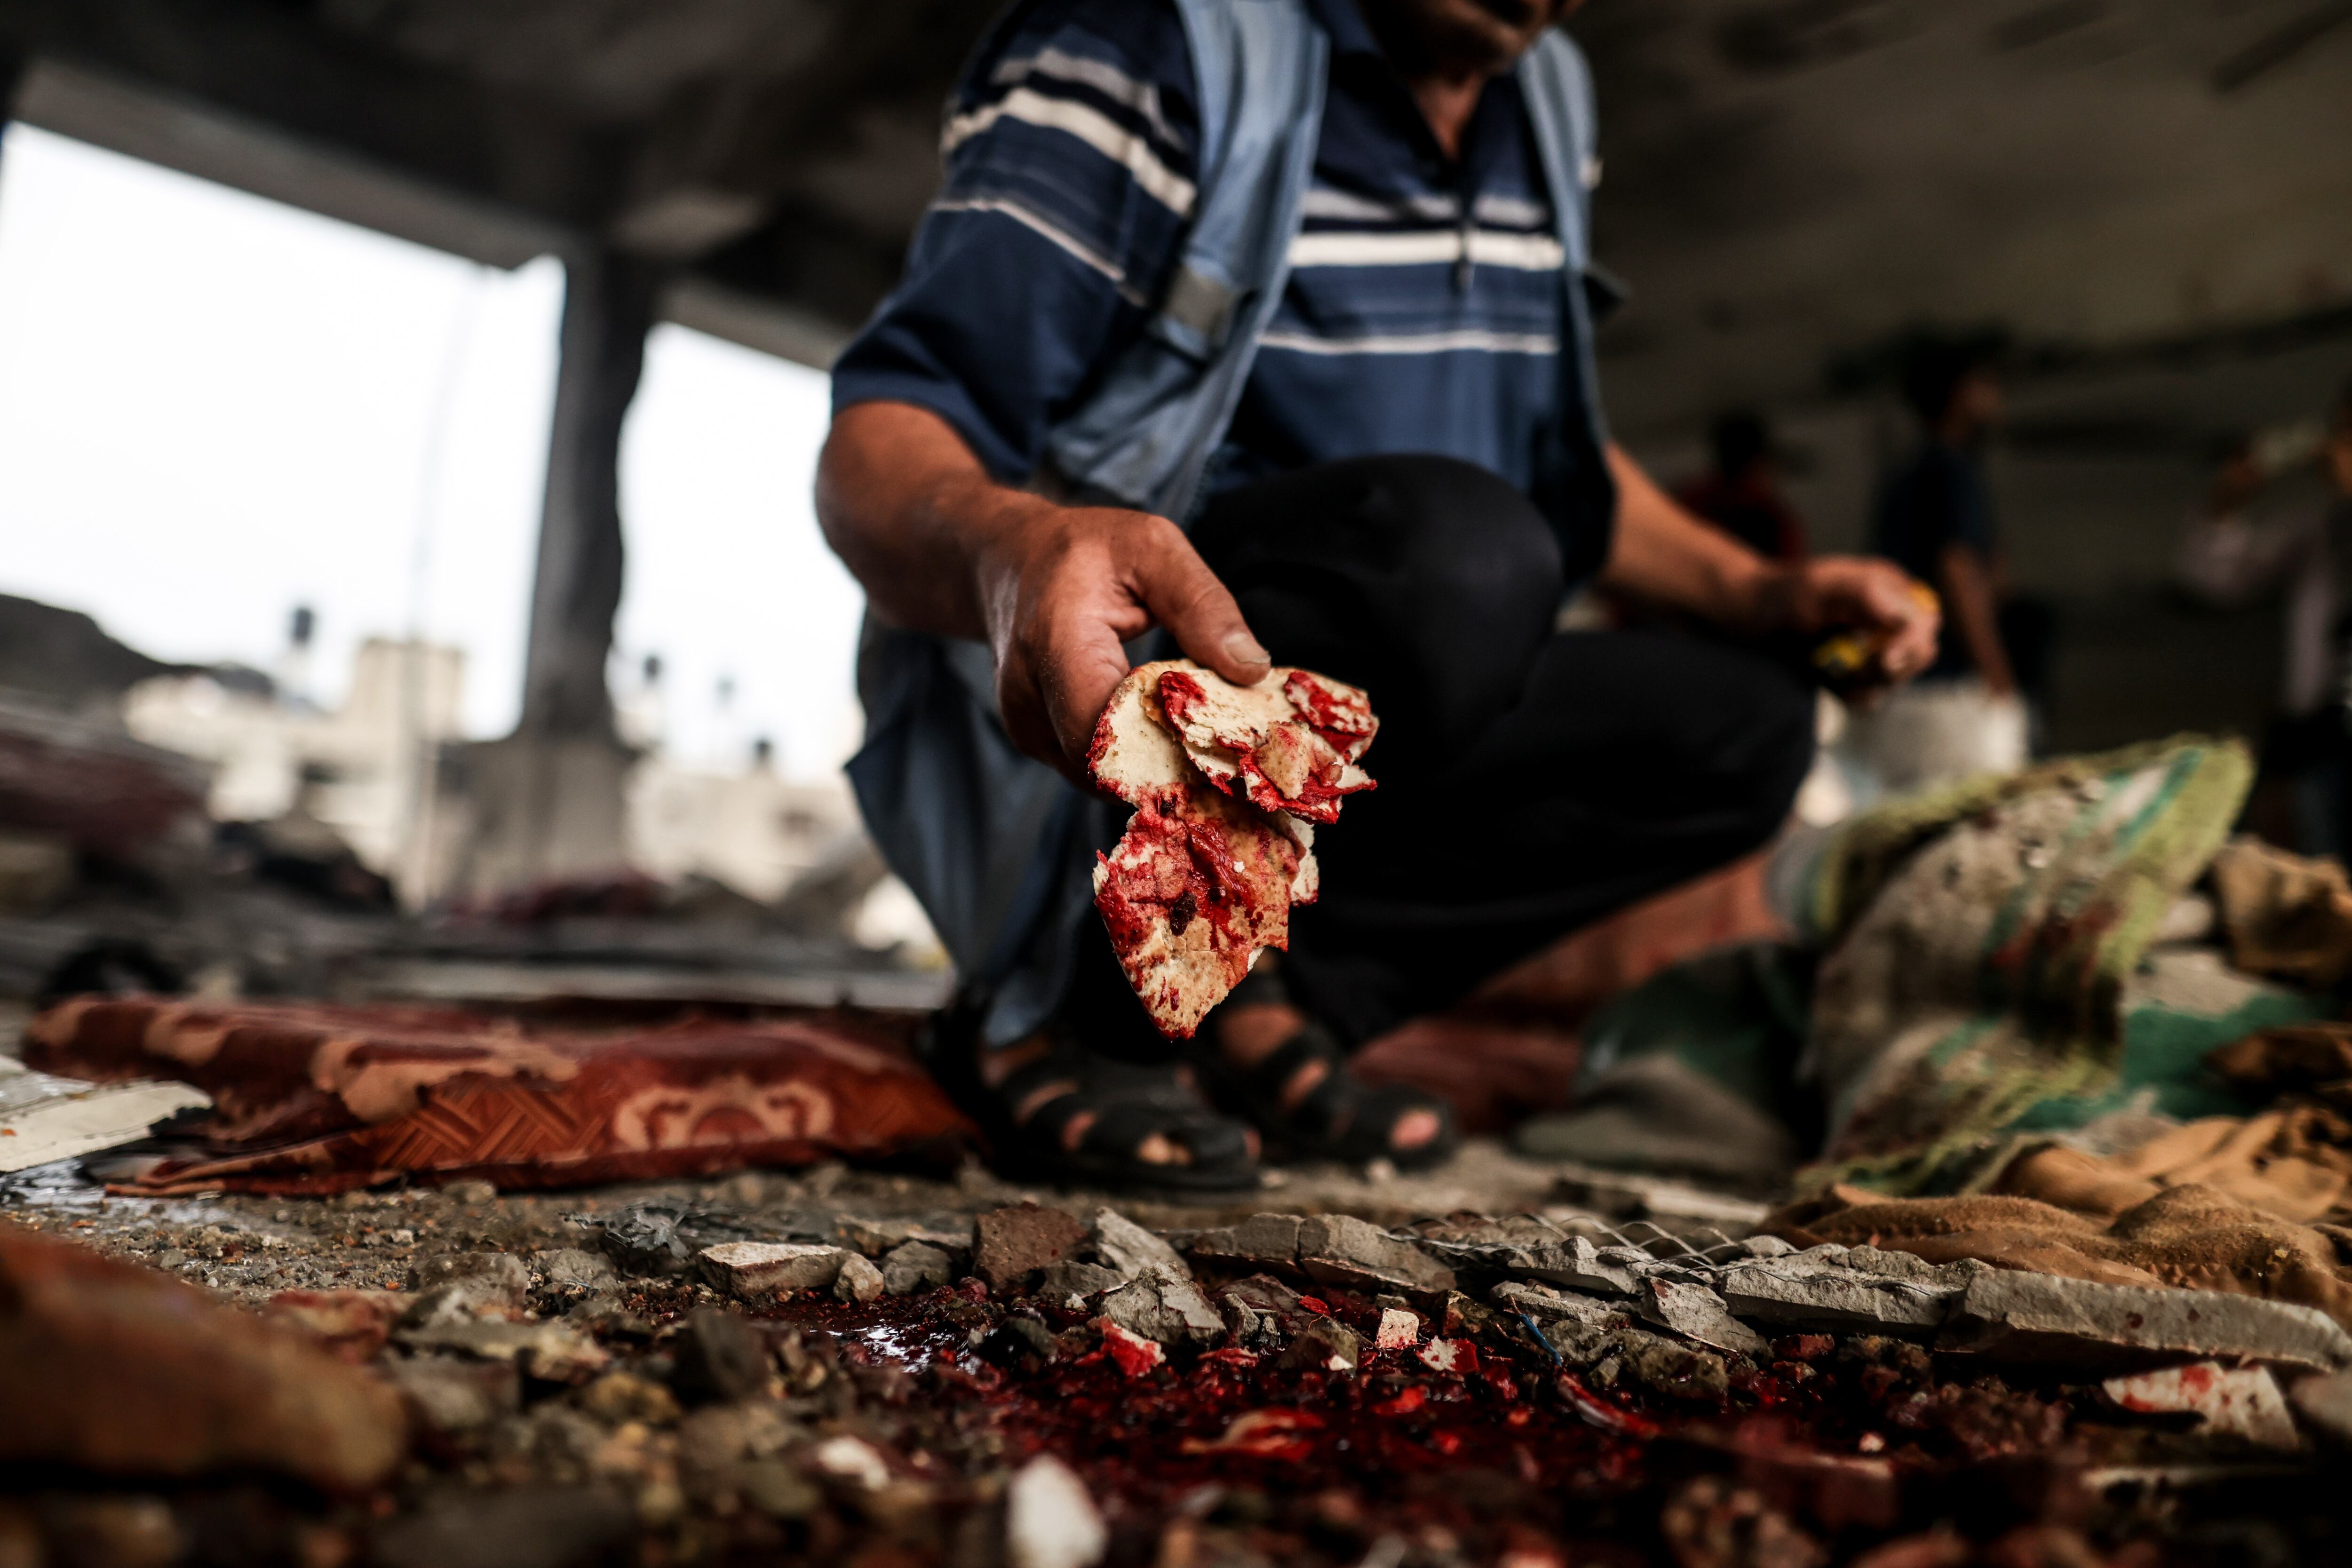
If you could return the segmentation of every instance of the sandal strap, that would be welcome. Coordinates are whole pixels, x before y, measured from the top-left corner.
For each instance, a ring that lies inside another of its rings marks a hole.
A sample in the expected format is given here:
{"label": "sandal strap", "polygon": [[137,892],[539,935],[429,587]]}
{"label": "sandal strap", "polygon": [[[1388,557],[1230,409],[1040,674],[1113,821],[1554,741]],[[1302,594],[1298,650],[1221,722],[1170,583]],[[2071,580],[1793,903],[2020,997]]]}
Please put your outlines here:
{"label": "sandal strap", "polygon": [[1013,1108],[1043,1089],[1066,1085],[1015,1123],[1024,1134],[1065,1149],[1067,1126],[1082,1115],[1095,1118],[1079,1141],[1079,1148],[1099,1155],[1131,1161],[1143,1142],[1156,1132],[1189,1149],[1195,1167],[1245,1163],[1249,1157],[1244,1129],[1202,1104],[1197,1096],[1173,1079],[1134,1069],[1111,1071],[1074,1047],[1058,1046],[1010,1071],[992,1089],[1010,1118]]}
{"label": "sandal strap", "polygon": [[[1317,1139],[1327,1138],[1349,1109],[1354,1080],[1346,1069],[1346,1060],[1336,1041],[1320,1027],[1309,1023],[1244,1071],[1251,1095],[1265,1113],[1291,1130]],[[1303,1069],[1318,1064],[1327,1069],[1314,1087],[1297,1100],[1290,1100],[1287,1089]]]}
{"label": "sandal strap", "polygon": [[[1450,1108],[1432,1096],[1401,1086],[1369,1086],[1353,1075],[1345,1052],[1327,1030],[1310,1021],[1247,1069],[1225,1069],[1262,1126],[1308,1145],[1315,1153],[1353,1163],[1381,1157],[1423,1159],[1451,1148],[1454,1142]],[[1396,1124],[1413,1110],[1431,1110],[1442,1119],[1442,1131],[1425,1151],[1398,1151],[1391,1141]],[[1288,1088],[1302,1069],[1318,1064],[1326,1069],[1318,1083],[1294,1101],[1288,1099]]]}

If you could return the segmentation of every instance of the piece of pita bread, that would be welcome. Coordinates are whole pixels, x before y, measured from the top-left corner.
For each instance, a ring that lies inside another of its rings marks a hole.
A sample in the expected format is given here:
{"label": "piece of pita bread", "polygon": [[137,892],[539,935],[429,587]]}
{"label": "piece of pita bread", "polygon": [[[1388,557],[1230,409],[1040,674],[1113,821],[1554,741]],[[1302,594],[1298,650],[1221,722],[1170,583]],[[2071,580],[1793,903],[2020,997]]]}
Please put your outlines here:
{"label": "piece of pita bread", "polygon": [[1096,900],[1126,976],[1160,1029],[1172,1037],[1188,1037],[1248,971],[1260,950],[1287,948],[1288,914],[1307,857],[1265,815],[1202,786],[1171,810],[1153,804],[1139,809],[1116,847],[1098,858],[1094,876]]}
{"label": "piece of pita bread", "polygon": [[[1280,670],[1257,688],[1235,688],[1189,660],[1141,665],[1122,680],[1099,720],[1087,754],[1090,775],[1107,791],[1137,808],[1117,847],[1098,858],[1093,879],[1097,902],[1125,973],[1159,1028],[1173,1037],[1189,1037],[1266,947],[1287,948],[1289,907],[1314,901],[1320,888],[1310,818],[1329,822],[1343,795],[1371,784],[1354,763],[1378,728],[1363,693],[1304,671]],[[1195,748],[1171,721],[1166,693],[1172,689],[1189,708],[1205,742]],[[1215,744],[1221,730],[1246,751]],[[1220,779],[1202,761],[1224,763]],[[1294,798],[1308,809],[1285,808]]]}
{"label": "piece of pita bread", "polygon": [[1343,796],[1374,787],[1372,779],[1356,762],[1378,730],[1363,692],[1299,669],[1277,669],[1253,687],[1237,687],[1198,667],[1165,668],[1157,679],[1161,706],[1193,764],[1223,791],[1242,794],[1264,810],[1286,812],[1318,823],[1335,821]]}

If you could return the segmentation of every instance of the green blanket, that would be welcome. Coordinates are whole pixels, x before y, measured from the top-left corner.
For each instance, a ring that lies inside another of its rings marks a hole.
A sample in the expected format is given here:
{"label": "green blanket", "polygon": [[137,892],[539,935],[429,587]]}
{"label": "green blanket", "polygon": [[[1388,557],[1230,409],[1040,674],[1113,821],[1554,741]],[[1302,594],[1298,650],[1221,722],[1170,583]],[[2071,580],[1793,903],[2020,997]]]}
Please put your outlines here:
{"label": "green blanket", "polygon": [[2180,1118],[2245,1112],[2202,1072],[2206,1054],[2259,1029],[2325,1016],[2324,999],[2231,972],[2210,946],[2150,947],[2162,921],[2222,845],[2251,779],[2251,760],[2239,742],[2189,737],[1961,784],[1883,806],[1836,830],[1808,876],[1809,921],[1822,956],[1769,947],[1712,954],[1669,971],[1606,1006],[1589,1022],[1579,1109],[1528,1124],[1518,1140],[1528,1152],[1601,1163],[1663,1165],[1759,1187],[1778,1186],[1802,1149],[1824,1152],[1799,1175],[1801,1186],[1843,1180],[1901,1194],[1965,1191],[1990,1181],[2021,1146],[2132,1111]]}
{"label": "green blanket", "polygon": [[1809,1047],[1828,1101],[1828,1149],[1808,1179],[1853,1181],[1896,1193],[1962,1190],[1996,1173],[2022,1130],[2064,1124],[2071,1106],[2084,1119],[2128,1094],[2125,993],[2166,915],[2222,846],[2252,779],[2252,762],[2241,742],[2191,737],[2050,763],[2013,776],[1975,780],[1869,813],[1835,838],[1814,869],[1813,916],[1832,942],[1816,977]]}

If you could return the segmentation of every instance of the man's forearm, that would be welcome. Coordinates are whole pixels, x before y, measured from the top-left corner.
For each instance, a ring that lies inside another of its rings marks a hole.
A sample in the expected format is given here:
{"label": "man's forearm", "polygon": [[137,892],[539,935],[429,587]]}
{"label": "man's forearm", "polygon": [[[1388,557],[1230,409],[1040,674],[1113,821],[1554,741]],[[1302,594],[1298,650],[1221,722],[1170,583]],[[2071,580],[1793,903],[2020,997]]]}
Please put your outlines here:
{"label": "man's forearm", "polygon": [[892,625],[942,636],[981,638],[988,634],[980,595],[978,553],[1017,510],[1043,502],[993,480],[953,428],[935,414],[912,405],[877,402],[853,405],[837,416],[820,458],[815,489],[816,512],[825,539],[866,589],[875,611]]}
{"label": "man's forearm", "polygon": [[1613,541],[1600,579],[1603,585],[1654,605],[1682,611],[1712,623],[1742,629],[1759,629],[1766,613],[1773,568],[1733,537],[1696,519],[1666,494],[1629,455],[1612,443],[1607,454],[1619,498]]}
{"label": "man's forearm", "polygon": [[1612,445],[1607,453],[1620,498],[1613,541],[1600,577],[1603,585],[1654,605],[1675,609],[1741,634],[1796,631],[1806,635],[1848,626],[1870,633],[1874,648],[1865,682],[1901,681],[1917,673],[1935,657],[1937,617],[1932,598],[1889,562],[1824,555],[1791,563],[1769,563],[1731,537],[1692,516],[1659,489],[1630,457]]}

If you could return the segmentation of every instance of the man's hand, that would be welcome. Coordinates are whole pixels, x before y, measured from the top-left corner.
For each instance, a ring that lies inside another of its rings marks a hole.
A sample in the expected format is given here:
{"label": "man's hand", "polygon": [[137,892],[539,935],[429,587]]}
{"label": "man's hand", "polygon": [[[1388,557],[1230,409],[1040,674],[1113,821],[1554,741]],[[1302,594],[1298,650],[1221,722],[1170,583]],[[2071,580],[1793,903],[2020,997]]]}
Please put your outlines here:
{"label": "man's hand", "polygon": [[911,405],[879,402],[853,405],[838,415],[821,459],[816,491],[818,517],[827,539],[865,587],[876,614],[893,625],[945,637],[986,639],[994,655],[998,700],[1010,735],[1023,750],[1082,782],[1094,725],[1128,666],[1121,644],[1157,625],[1169,628],[1184,654],[1236,683],[1251,685],[1269,673],[1269,657],[1251,635],[1234,601],[1175,525],[1162,518],[1122,509],[1066,507],[993,481],[955,430],[936,414]]}
{"label": "man's hand", "polygon": [[1858,681],[1863,688],[1903,683],[1924,670],[1937,657],[1940,613],[1936,596],[1892,563],[1872,558],[1827,556],[1769,570],[1760,598],[1759,614],[1766,627],[1820,637],[1842,630],[1857,634],[1874,649]]}
{"label": "man's hand", "polygon": [[1923,670],[1936,656],[1939,615],[1931,595],[1920,596],[1912,579],[1888,562],[1866,558],[1826,556],[1792,563],[1768,563],[1737,540],[1694,517],[1666,495],[1622,449],[1612,445],[1607,455],[1621,499],[1612,549],[1601,575],[1603,584],[1637,599],[1753,636],[1787,632],[1822,636],[1850,629],[1874,645],[1864,684],[1900,683]]}
{"label": "man's hand", "polygon": [[1157,625],[1168,628],[1184,654],[1237,684],[1253,684],[1270,672],[1270,658],[1248,629],[1234,600],[1172,521],[1150,514],[1117,509],[1061,507],[1024,494],[990,528],[976,560],[982,607],[995,660],[998,703],[1009,733],[1021,749],[1084,783],[1086,756],[1097,721],[1129,665],[1121,645]]}

